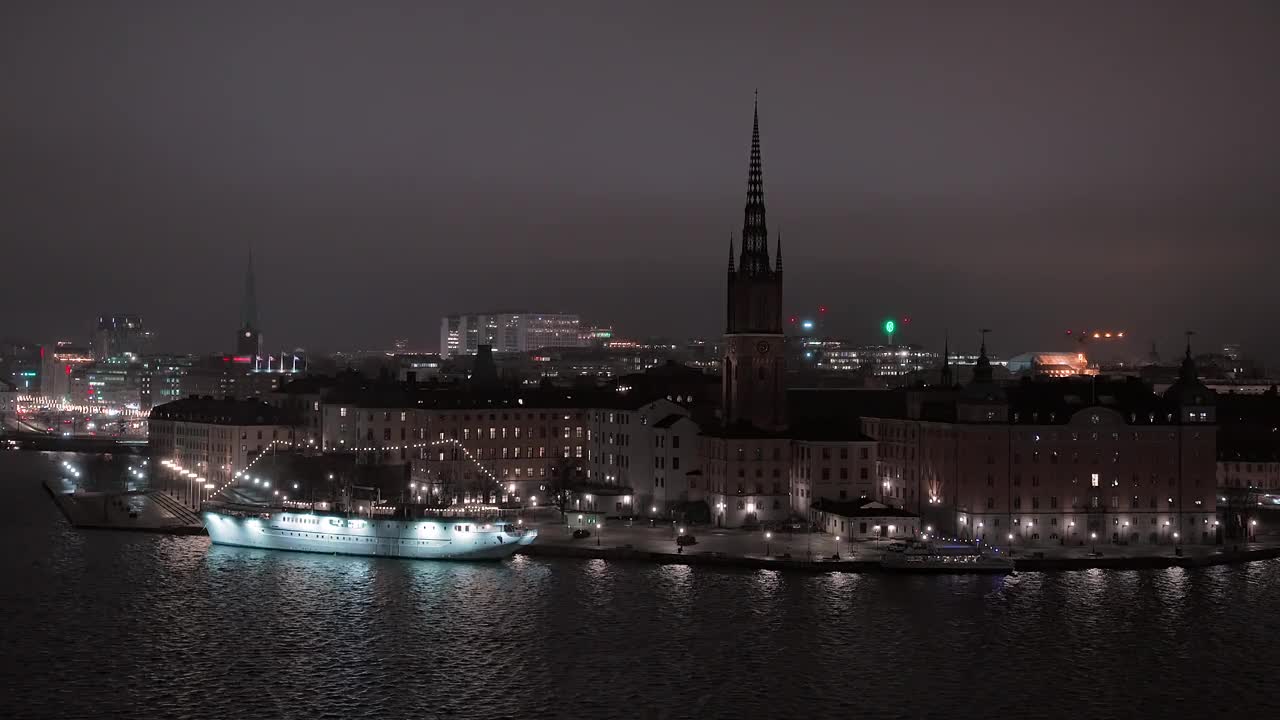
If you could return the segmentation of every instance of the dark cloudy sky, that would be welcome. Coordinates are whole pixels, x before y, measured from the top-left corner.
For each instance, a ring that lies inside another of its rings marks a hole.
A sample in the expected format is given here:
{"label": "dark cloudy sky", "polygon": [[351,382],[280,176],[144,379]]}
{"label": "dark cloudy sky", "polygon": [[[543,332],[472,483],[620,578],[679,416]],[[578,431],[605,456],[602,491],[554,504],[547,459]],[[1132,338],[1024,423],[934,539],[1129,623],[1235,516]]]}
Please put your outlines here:
{"label": "dark cloudy sky", "polygon": [[565,309],[633,334],[712,335],[721,331],[727,234],[741,227],[753,89],[760,90],[765,185],[770,224],[785,236],[788,314],[826,303],[833,331],[871,340],[876,321],[889,314],[912,316],[911,339],[936,344],[945,328],[968,338],[987,325],[998,351],[1050,349],[1064,326],[1117,326],[1169,350],[1185,327],[1197,328],[1204,344],[1239,340],[1275,356],[1276,266],[1280,256],[1280,2],[749,3],[745,2],[57,2],[13,0],[0,7],[0,230],[4,246],[0,335],[44,340],[84,334],[98,312],[140,312],[171,348],[211,351],[231,344],[246,249],[255,249],[264,330],[274,346],[386,347],[397,334],[434,348],[442,312],[488,308]]}

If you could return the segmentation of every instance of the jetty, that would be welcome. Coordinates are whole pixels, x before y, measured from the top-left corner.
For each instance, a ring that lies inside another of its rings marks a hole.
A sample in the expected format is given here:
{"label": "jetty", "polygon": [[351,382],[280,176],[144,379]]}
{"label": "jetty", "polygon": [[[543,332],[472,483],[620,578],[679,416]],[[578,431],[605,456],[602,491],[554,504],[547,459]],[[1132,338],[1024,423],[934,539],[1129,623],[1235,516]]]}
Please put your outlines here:
{"label": "jetty", "polygon": [[53,478],[44,481],[43,485],[70,524],[80,529],[126,530],[183,535],[197,535],[206,533],[197,513],[159,490],[115,492],[97,492],[80,490],[63,479]]}

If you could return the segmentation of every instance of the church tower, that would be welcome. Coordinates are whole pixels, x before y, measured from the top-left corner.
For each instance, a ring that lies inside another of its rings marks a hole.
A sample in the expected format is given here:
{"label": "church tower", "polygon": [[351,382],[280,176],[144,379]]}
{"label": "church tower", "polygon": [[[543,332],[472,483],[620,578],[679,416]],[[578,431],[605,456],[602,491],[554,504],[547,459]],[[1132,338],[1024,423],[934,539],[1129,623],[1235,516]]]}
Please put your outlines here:
{"label": "church tower", "polygon": [[776,264],[770,264],[763,186],[757,102],[753,117],[747,193],[740,250],[735,266],[731,236],[727,283],[727,312],[722,373],[723,419],[726,424],[747,423],[762,431],[775,432],[785,429],[785,355],[782,322],[782,258],[780,242],[776,250]]}
{"label": "church tower", "polygon": [[250,251],[246,273],[241,308],[241,316],[240,327],[237,333],[236,354],[242,356],[248,356],[255,359],[261,355],[262,337],[258,323],[256,293],[256,286],[253,267],[252,252]]}

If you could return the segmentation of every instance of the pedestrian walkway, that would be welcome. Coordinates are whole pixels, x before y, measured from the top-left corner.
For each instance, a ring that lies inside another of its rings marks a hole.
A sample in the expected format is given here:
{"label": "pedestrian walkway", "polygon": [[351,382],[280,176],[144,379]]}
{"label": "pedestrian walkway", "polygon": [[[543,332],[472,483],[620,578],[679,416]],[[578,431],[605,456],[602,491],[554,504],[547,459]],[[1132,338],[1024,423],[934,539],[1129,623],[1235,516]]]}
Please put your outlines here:
{"label": "pedestrian walkway", "polygon": [[[598,528],[585,522],[580,529],[574,515],[569,516],[567,525],[553,521],[532,524],[540,533],[527,554],[570,555],[586,554],[677,561],[709,557],[729,561],[736,559],[753,562],[755,566],[783,566],[812,563],[830,567],[847,566],[850,570],[879,565],[893,539],[854,541],[819,532],[786,533],[701,527],[685,527],[670,523],[611,519]],[[1280,544],[1271,542],[1218,545],[1190,545],[1100,544],[1096,545],[1020,544],[998,549],[1013,558],[1019,570],[1056,570],[1088,568],[1149,568],[1179,566],[1190,567],[1258,559],[1280,555]],[[692,535],[696,541],[680,547],[675,538]],[[573,532],[578,529],[589,530],[590,537],[574,539]]]}
{"label": "pedestrian walkway", "polygon": [[69,491],[60,479],[45,480],[44,486],[71,524],[79,528],[131,530],[180,534],[199,534],[203,532],[203,526],[197,514],[174,499],[159,491],[105,492]]}

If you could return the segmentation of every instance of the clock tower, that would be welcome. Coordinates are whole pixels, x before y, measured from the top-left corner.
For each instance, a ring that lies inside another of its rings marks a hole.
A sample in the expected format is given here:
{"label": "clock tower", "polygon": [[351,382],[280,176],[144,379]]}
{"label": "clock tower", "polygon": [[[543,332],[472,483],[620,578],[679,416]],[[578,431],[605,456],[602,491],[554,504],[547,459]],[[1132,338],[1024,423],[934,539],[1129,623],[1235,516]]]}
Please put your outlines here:
{"label": "clock tower", "polygon": [[782,325],[782,257],[780,239],[776,251],[776,265],[770,263],[763,188],[757,103],[753,118],[748,184],[740,251],[735,265],[733,237],[730,238],[727,286],[727,314],[722,365],[723,418],[726,425],[746,423],[762,431],[777,432],[785,429],[785,355]]}

